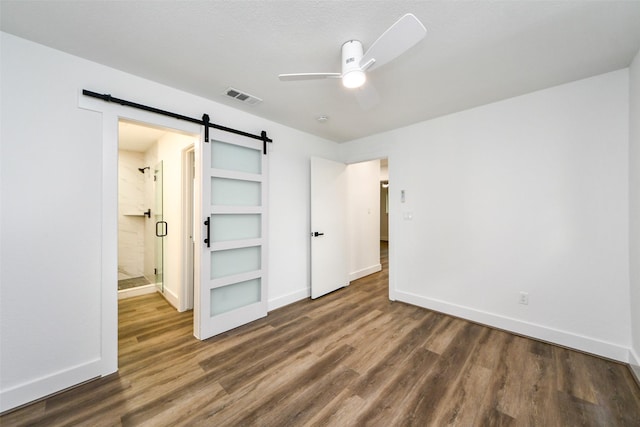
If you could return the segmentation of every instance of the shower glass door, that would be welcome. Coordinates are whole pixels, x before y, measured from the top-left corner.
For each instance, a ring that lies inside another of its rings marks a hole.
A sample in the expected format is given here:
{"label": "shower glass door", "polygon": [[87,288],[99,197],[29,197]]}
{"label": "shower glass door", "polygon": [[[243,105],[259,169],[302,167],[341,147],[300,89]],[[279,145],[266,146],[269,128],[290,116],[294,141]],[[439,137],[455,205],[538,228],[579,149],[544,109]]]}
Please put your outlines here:
{"label": "shower glass door", "polygon": [[155,283],[158,291],[164,293],[163,273],[164,265],[164,243],[167,232],[167,225],[163,218],[163,162],[161,161],[154,167],[155,213],[154,217],[155,223],[155,278]]}

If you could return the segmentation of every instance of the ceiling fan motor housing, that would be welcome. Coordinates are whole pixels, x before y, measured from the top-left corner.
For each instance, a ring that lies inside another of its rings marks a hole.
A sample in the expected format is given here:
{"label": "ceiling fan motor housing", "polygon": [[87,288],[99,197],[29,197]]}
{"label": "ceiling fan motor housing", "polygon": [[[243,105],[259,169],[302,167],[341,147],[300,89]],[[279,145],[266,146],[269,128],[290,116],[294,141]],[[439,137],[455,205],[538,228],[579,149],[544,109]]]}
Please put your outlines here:
{"label": "ceiling fan motor housing", "polygon": [[361,86],[366,80],[366,75],[359,65],[363,55],[363,51],[362,42],[355,40],[351,40],[344,43],[342,47],[342,81],[344,86],[350,88],[355,88]]}

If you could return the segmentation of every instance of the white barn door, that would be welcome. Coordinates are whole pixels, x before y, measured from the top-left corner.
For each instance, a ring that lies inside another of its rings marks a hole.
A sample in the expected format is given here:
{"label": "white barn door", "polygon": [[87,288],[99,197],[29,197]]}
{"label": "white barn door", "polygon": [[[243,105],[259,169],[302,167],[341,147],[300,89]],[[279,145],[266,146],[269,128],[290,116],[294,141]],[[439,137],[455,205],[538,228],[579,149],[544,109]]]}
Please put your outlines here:
{"label": "white barn door", "polygon": [[198,166],[200,192],[200,207],[196,211],[195,227],[196,243],[194,309],[194,335],[200,339],[205,339],[247,323],[267,315],[267,189],[268,165],[267,156],[263,154],[263,142],[238,135],[210,129],[210,143],[201,142]]}

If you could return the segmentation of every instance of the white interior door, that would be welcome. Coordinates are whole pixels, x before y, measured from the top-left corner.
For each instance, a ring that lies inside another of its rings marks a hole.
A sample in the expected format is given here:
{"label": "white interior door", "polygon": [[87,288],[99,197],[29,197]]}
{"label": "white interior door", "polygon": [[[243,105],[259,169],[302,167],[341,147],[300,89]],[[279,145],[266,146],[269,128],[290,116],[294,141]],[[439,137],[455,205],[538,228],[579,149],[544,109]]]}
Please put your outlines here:
{"label": "white interior door", "polygon": [[324,159],[312,157],[311,162],[311,297],[316,298],[348,285],[347,234],[347,180],[345,164]]}
{"label": "white interior door", "polygon": [[196,268],[198,288],[195,293],[194,311],[195,321],[194,334],[202,340],[263,317],[267,315],[267,235],[267,185],[268,167],[267,156],[263,154],[263,145],[262,141],[210,129],[211,143],[200,143],[201,151],[199,171],[201,175],[201,216],[198,221],[200,233],[196,261]]}

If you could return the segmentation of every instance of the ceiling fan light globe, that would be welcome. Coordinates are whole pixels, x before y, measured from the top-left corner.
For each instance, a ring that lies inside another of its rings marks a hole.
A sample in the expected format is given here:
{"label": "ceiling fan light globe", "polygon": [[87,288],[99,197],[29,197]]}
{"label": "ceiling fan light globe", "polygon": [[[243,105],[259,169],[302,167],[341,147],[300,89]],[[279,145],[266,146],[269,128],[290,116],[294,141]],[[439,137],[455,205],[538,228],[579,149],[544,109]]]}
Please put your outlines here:
{"label": "ceiling fan light globe", "polygon": [[343,75],[342,80],[343,86],[347,88],[357,88],[362,86],[366,81],[366,75],[364,71],[358,70],[352,70]]}

